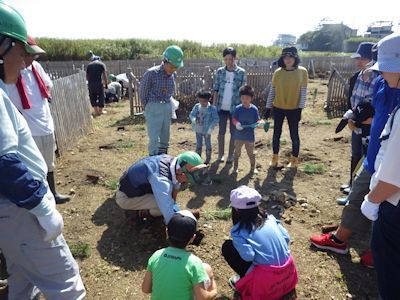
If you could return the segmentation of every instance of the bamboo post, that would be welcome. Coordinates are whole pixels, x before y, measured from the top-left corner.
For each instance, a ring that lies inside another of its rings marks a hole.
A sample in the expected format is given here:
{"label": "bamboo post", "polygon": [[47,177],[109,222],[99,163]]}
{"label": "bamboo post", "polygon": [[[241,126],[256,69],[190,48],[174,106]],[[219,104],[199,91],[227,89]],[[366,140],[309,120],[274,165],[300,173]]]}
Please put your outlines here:
{"label": "bamboo post", "polygon": [[128,85],[128,91],[130,106],[130,116],[132,117],[134,116],[134,112],[133,95],[133,87],[132,89],[133,83],[132,68],[128,66],[126,74],[129,82]]}

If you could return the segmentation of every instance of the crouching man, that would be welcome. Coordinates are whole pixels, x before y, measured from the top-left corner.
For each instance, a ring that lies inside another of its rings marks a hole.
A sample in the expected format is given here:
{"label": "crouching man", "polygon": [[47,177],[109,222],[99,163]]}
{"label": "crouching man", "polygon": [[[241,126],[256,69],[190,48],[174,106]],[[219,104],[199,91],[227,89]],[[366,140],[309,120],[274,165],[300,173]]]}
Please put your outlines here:
{"label": "crouching man", "polygon": [[[168,224],[174,213],[180,210],[176,202],[177,195],[182,186],[188,183],[207,185],[211,183],[207,168],[200,156],[196,153],[191,151],[187,151],[175,157],[165,154],[146,157],[136,162],[124,172],[119,183],[119,189],[116,194],[116,202],[122,209],[127,210],[126,215],[134,225],[144,219],[151,219],[163,216],[165,224]],[[194,211],[195,218],[199,218],[199,211]]]}

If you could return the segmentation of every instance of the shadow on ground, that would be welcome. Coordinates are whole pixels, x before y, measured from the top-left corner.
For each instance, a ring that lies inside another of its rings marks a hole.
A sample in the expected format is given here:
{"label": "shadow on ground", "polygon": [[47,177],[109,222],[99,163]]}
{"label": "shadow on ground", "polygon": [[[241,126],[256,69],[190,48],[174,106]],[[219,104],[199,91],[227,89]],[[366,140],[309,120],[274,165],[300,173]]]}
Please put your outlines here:
{"label": "shadow on ground", "polygon": [[123,210],[119,208],[115,202],[114,197],[106,199],[102,205],[98,208],[92,217],[92,222],[97,226],[107,225],[107,229],[103,233],[97,245],[97,248],[102,258],[111,264],[129,270],[141,270],[146,268],[148,259],[156,250],[168,246],[165,237],[165,227],[161,219],[138,226],[134,226],[128,223]]}
{"label": "shadow on ground", "polygon": [[[377,290],[376,278],[375,271],[367,268],[358,262],[353,262],[349,254],[345,255],[327,252],[328,256],[336,260],[337,261],[341,272],[335,275],[337,281],[341,282],[348,287],[348,293],[352,295],[351,299],[352,298],[367,300],[378,299]],[[310,245],[310,250],[315,251],[319,251],[314,246]],[[330,266],[325,266],[328,268]]]}

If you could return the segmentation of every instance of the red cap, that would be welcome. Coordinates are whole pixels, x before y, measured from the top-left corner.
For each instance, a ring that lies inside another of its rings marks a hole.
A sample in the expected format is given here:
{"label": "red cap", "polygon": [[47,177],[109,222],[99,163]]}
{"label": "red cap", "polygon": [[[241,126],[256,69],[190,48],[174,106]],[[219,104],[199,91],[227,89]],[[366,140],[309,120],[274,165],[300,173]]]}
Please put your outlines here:
{"label": "red cap", "polygon": [[25,50],[30,54],[36,55],[40,54],[44,54],[45,52],[43,49],[38,46],[34,38],[28,35],[27,41],[27,45],[25,46]]}

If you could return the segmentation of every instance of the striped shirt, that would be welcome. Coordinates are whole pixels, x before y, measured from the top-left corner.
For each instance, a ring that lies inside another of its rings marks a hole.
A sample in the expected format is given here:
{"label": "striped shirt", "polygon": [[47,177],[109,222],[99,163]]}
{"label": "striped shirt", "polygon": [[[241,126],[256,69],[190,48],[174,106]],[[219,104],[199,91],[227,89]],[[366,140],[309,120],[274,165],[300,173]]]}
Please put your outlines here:
{"label": "striped shirt", "polygon": [[175,83],[176,73],[169,75],[165,73],[163,64],[155,66],[147,70],[144,75],[140,83],[140,97],[141,101],[144,106],[150,102],[160,103],[161,102],[169,102],[174,93],[175,89]]}
{"label": "striped shirt", "polygon": [[[233,72],[234,74],[233,78],[232,91],[232,99],[230,109],[231,114],[235,110],[236,106],[240,104],[240,100],[239,91],[240,87],[246,84],[247,79],[246,75],[246,71],[242,68],[235,65]],[[217,111],[220,111],[222,106],[225,88],[226,84],[227,84],[226,79],[226,73],[229,72],[225,67],[220,67],[215,73],[214,77],[213,90],[218,93],[218,98],[216,103]]]}
{"label": "striped shirt", "polygon": [[355,109],[360,102],[366,100],[372,101],[373,96],[375,87],[378,80],[379,74],[376,72],[369,70],[365,70],[360,72],[356,80],[354,88],[352,92],[352,95],[350,99],[352,109]]}

